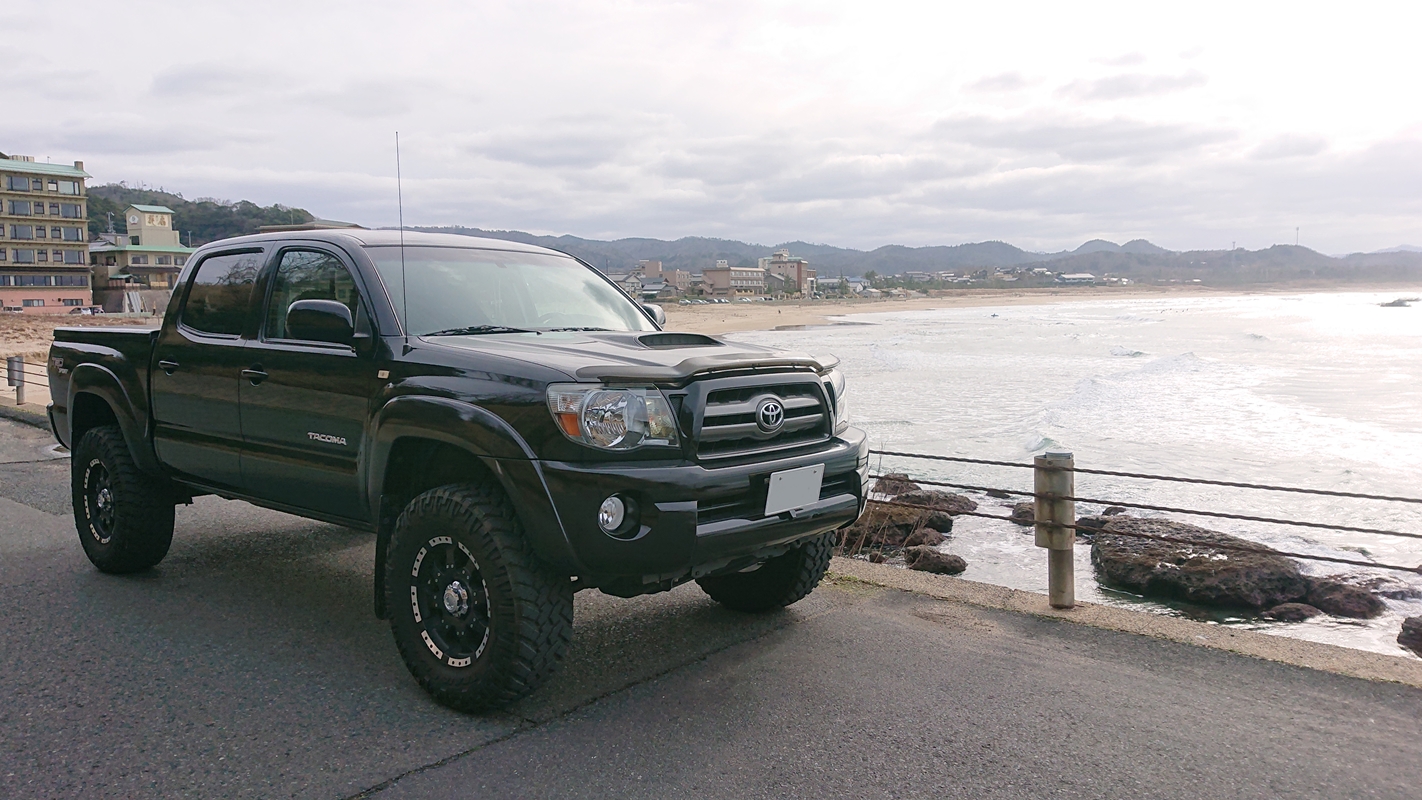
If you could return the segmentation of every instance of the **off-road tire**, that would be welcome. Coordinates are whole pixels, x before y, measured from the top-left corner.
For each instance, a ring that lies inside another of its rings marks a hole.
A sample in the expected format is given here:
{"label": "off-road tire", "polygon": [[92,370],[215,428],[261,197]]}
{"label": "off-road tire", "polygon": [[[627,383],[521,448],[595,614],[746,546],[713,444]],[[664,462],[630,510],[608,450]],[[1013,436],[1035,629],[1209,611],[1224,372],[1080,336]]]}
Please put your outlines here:
{"label": "off-road tire", "polygon": [[[531,693],[553,674],[566,652],[572,635],[573,595],[570,579],[541,565],[531,551],[510,502],[500,488],[480,485],[449,485],[429,490],[409,502],[396,522],[386,559],[386,602],[394,640],[411,674],[438,703],[467,713],[500,709]],[[449,612],[445,596],[463,597],[463,611]],[[454,585],[464,586],[456,595]]]}
{"label": "off-road tire", "polygon": [[807,540],[786,553],[768,560],[757,570],[720,576],[698,578],[697,583],[712,599],[733,610],[754,613],[770,611],[790,605],[809,595],[823,578],[829,566],[836,534],[830,533]]}
{"label": "off-road tire", "polygon": [[91,428],[82,436],[71,456],[71,492],[76,529],[85,553],[95,567],[104,573],[123,574],[145,570],[159,563],[170,549],[174,528],[174,495],[166,480],[145,473],[136,466],[118,425]]}

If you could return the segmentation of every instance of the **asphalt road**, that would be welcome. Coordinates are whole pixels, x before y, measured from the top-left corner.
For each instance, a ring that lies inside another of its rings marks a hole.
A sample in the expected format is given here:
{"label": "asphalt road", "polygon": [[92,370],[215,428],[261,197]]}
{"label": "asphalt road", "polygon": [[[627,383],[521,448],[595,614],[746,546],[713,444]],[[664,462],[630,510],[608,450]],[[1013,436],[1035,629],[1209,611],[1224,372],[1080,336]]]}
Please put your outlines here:
{"label": "asphalt road", "polygon": [[82,556],[67,508],[67,463],[48,454],[48,434],[0,420],[0,463],[0,478],[0,798],[95,797],[869,797],[1416,797],[1422,778],[1422,692],[1125,634],[847,583],[827,586],[786,612],[754,618],[719,609],[692,587],[633,601],[580,593],[573,653],[551,685],[506,714],[462,716],[433,705],[406,674],[384,625],[370,615],[372,536],[211,497],[179,510],[174,548],[160,568],[121,579],[94,572]]}

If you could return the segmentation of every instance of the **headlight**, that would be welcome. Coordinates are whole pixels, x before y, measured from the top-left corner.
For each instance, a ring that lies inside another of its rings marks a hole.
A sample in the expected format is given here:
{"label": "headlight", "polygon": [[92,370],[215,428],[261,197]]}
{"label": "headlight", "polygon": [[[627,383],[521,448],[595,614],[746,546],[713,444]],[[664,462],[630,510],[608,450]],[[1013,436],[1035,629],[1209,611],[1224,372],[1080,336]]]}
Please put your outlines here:
{"label": "headlight", "polygon": [[654,388],[639,388],[625,389],[583,385],[555,384],[548,388],[548,405],[558,427],[570,440],[607,450],[629,450],[645,445],[678,445],[678,436],[670,405],[660,391]]}
{"label": "headlight", "polygon": [[848,405],[846,395],[846,383],[844,374],[838,369],[833,369],[827,374],[825,383],[834,406],[834,434],[837,435],[845,431],[849,425]]}

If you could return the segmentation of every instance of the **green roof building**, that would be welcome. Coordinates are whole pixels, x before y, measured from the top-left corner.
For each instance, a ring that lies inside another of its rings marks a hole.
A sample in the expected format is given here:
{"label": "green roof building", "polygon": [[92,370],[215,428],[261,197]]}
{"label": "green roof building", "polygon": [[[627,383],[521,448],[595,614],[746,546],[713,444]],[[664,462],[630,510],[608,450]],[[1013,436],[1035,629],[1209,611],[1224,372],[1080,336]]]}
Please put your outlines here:
{"label": "green roof building", "polygon": [[96,300],[106,311],[156,313],[164,309],[178,275],[193,249],[182,245],[180,235],[173,227],[173,210],[163,206],[133,204],[125,210],[127,234],[107,233],[89,246],[89,258],[92,266]]}
{"label": "green roof building", "polygon": [[0,308],[5,312],[38,313],[65,313],[72,308],[92,305],[87,244],[87,199],[83,161],[67,165],[34,162],[33,157],[0,154]]}

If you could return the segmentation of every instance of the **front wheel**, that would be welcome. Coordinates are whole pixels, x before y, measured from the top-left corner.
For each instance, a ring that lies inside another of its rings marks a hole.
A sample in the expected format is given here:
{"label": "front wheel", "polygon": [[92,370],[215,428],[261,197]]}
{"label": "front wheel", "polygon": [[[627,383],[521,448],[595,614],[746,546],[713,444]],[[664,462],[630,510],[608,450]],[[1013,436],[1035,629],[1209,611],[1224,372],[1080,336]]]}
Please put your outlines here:
{"label": "front wheel", "polygon": [[541,566],[529,548],[508,499],[495,487],[452,485],[430,490],[414,498],[397,520],[386,561],[387,602],[394,639],[410,673],[437,702],[457,710],[471,712],[503,708],[533,691],[555,671],[571,640],[573,601],[570,580]]}
{"label": "front wheel", "polygon": [[811,593],[826,573],[832,554],[835,534],[829,533],[807,540],[786,553],[768,560],[753,571],[697,579],[698,585],[714,600],[731,609],[753,613],[769,611],[793,604]]}
{"label": "front wheel", "polygon": [[175,520],[173,492],[165,482],[142,472],[132,458],[119,426],[112,425],[92,428],[85,432],[72,453],[71,476],[72,505],[77,531],[87,558],[102,572],[116,574],[137,572],[154,566],[164,558],[171,545]]}

